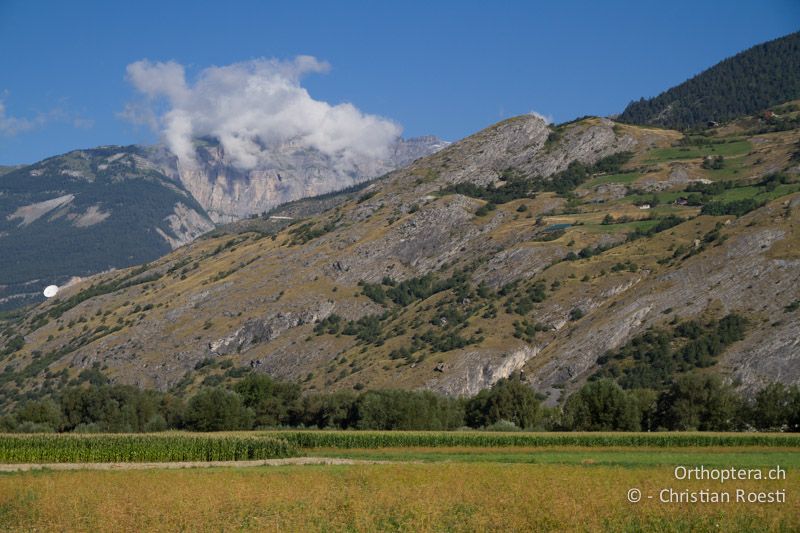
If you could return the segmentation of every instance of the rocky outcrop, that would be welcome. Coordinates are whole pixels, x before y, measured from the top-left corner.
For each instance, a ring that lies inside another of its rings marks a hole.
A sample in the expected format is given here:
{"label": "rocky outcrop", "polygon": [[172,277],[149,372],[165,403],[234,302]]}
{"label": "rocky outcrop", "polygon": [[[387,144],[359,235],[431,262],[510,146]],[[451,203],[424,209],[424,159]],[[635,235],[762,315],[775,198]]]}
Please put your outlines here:
{"label": "rocky outcrop", "polygon": [[189,208],[181,202],[177,202],[173,213],[164,219],[168,224],[171,235],[160,228],[155,229],[170,245],[173,250],[190,242],[198,237],[214,228],[214,224],[206,217],[194,210]]}
{"label": "rocky outcrop", "polygon": [[96,204],[88,207],[84,213],[78,214],[74,214],[71,218],[75,227],[82,228],[89,227],[102,222],[111,216],[111,212],[102,210],[100,205]]}
{"label": "rocky outcrop", "polygon": [[487,229],[469,223],[474,216],[473,212],[478,204],[474,199],[457,195],[447,199],[442,199],[422,208],[412,216],[392,227],[379,243],[371,242],[357,246],[351,253],[338,257],[332,272],[339,281],[356,282],[361,280],[376,281],[387,275],[395,279],[403,279],[411,275],[429,272],[458,255],[463,247],[477,244],[476,238]]}
{"label": "rocky outcrop", "polygon": [[504,170],[512,170],[524,176],[538,176],[545,178],[566,168],[574,161],[590,164],[615,153],[633,149],[638,143],[632,135],[615,133],[613,121],[600,118],[587,123],[578,123],[564,127],[559,142],[548,144],[548,139],[553,131],[542,118],[532,115],[526,115],[507,120],[456,143],[441,151],[431,162],[439,163],[442,181],[452,183],[471,182],[482,186],[496,182]]}
{"label": "rocky outcrop", "polygon": [[468,396],[476,394],[481,390],[490,387],[499,380],[508,377],[524,368],[525,364],[539,353],[540,348],[535,346],[520,346],[519,348],[504,354],[498,354],[475,351],[470,351],[466,353],[457,361],[448,366],[442,365],[437,367],[443,376],[430,380],[427,384],[427,388],[452,396]]}
{"label": "rocky outcrop", "polygon": [[62,207],[72,202],[75,198],[75,194],[67,194],[55,198],[32,204],[18,207],[14,212],[6,216],[7,220],[11,221],[21,219],[19,226],[24,227],[39,219],[47,213]]}
{"label": "rocky outcrop", "polygon": [[526,243],[514,248],[503,250],[492,256],[490,260],[476,272],[475,277],[476,282],[483,282],[492,287],[496,288],[515,280],[529,278],[541,272],[551,264],[561,260],[568,252],[567,248],[560,246],[554,246],[543,249]]}
{"label": "rocky outcrop", "polygon": [[655,177],[647,176],[638,181],[638,185],[640,189],[646,192],[658,192],[677,187],[684,187],[689,184],[698,182],[708,184],[710,181],[694,175],[696,171],[692,169],[689,165],[682,163],[675,163],[670,166],[666,180],[662,177]]}
{"label": "rocky outcrop", "polygon": [[314,323],[329,316],[334,307],[333,302],[324,302],[311,309],[307,309],[301,312],[290,312],[284,313],[280,312],[263,319],[249,319],[243,325],[227,336],[209,343],[208,347],[210,354],[218,356],[244,352],[256,345],[272,341],[287,330],[305,324]]}

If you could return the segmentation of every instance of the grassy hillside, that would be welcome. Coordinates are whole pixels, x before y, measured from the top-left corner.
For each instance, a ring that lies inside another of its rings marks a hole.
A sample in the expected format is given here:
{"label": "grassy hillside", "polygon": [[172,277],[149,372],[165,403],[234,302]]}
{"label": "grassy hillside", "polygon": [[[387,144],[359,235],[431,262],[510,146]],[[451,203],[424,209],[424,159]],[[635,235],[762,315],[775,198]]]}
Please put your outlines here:
{"label": "grassy hillside", "polygon": [[[697,371],[728,375],[748,390],[772,381],[797,382],[800,372],[793,364],[792,332],[798,327],[798,221],[798,129],[761,133],[761,123],[748,119],[700,137],[589,118],[554,129],[532,117],[519,117],[494,126],[391,175],[332,208],[273,232],[240,233],[203,239],[144,266],[93,277],[20,317],[9,318],[2,329],[0,378],[5,405],[97,378],[189,394],[208,386],[233,383],[254,371],[300,383],[305,392],[383,388],[426,388],[452,395],[473,394],[506,376],[522,372],[527,383],[553,403],[595,375],[610,375],[624,386],[642,357],[663,362],[664,374],[648,377],[642,386],[658,388],[675,376]],[[662,332],[669,349],[649,351],[637,338],[651,331]],[[720,333],[719,324],[735,324],[735,334]]]}
{"label": "grassy hillside", "polygon": [[619,117],[620,121],[634,124],[651,125],[677,129],[687,129],[704,127],[708,121],[724,122],[744,115],[748,115],[786,101],[800,98],[800,33],[794,33],[787,36],[755,46],[721,62],[679,85],[668,90],[655,97],[631,102]]}

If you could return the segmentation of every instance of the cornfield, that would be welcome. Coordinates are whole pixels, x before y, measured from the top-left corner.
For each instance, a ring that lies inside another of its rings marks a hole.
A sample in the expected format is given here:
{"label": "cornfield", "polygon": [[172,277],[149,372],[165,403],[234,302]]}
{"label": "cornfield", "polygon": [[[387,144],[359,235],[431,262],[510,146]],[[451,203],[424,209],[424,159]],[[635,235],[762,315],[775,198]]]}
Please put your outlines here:
{"label": "cornfield", "polygon": [[344,431],[295,430],[245,433],[201,434],[167,433],[159,434],[45,435],[0,434],[0,463],[115,462],[235,461],[268,459],[303,455],[299,450],[324,448],[347,449],[364,449],[422,447],[434,448],[439,447],[650,447],[656,448],[758,446],[783,448],[800,446],[800,434],[671,433],[539,433]]}
{"label": "cornfield", "polygon": [[517,447],[573,446],[592,447],[719,447],[741,446],[800,447],[800,434],[736,434],[714,433],[501,433],[479,432],[413,432],[393,431],[389,432],[371,431],[275,431],[266,434],[285,439],[292,445],[302,448],[379,448],[402,447]]}
{"label": "cornfield", "polygon": [[284,439],[270,436],[216,436],[173,434],[122,434],[116,435],[105,434],[101,435],[0,435],[0,463],[112,462],[154,462],[255,460],[286,457],[298,455],[297,450]]}

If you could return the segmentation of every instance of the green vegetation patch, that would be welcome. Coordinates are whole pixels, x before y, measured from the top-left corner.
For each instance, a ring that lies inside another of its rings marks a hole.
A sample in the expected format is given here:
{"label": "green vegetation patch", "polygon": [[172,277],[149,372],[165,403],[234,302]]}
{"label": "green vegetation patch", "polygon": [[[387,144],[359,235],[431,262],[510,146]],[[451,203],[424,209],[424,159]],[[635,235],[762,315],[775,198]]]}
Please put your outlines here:
{"label": "green vegetation patch", "polygon": [[313,221],[300,224],[289,230],[289,234],[293,236],[290,245],[301,245],[329,233],[335,229],[342,218],[342,214],[337,217],[332,218],[320,225]]}
{"label": "green vegetation patch", "polygon": [[656,466],[673,466],[681,464],[702,464],[706,466],[724,467],[734,464],[742,468],[751,468],[778,464],[785,468],[800,468],[800,455],[795,450],[778,448],[769,449],[746,447],[726,447],[718,449],[703,448],[696,450],[662,448],[656,453],[646,448],[608,448],[597,446],[582,448],[578,446],[561,448],[553,446],[531,448],[521,447],[465,447],[451,448],[443,447],[433,448],[327,449],[321,448],[309,450],[308,455],[313,456],[379,461],[412,461],[430,463],[447,462],[470,463],[551,464],[594,466],[601,465],[637,468]]}
{"label": "green vegetation patch", "polygon": [[647,163],[663,162],[675,160],[702,158],[708,156],[715,156],[732,157],[744,155],[751,151],[752,145],[747,141],[741,140],[731,142],[712,144],[705,146],[675,146],[667,148],[657,148],[649,151],[646,158]]}
{"label": "green vegetation patch", "polygon": [[721,216],[726,215],[741,216],[764,205],[765,201],[759,201],[753,198],[745,198],[745,199],[728,202],[715,201],[704,205],[701,211],[703,215]]}
{"label": "green vegetation patch", "polygon": [[0,435],[0,462],[7,463],[119,462],[153,462],[254,460],[287,457],[299,455],[297,450],[283,438],[263,435],[241,436],[224,436],[179,434],[132,434],[107,435]]}
{"label": "green vegetation patch", "polygon": [[328,448],[342,449],[367,448],[371,449],[413,447],[528,447],[561,446],[610,447],[630,446],[662,448],[750,446],[781,447],[800,447],[800,435],[685,433],[505,433],[483,432],[416,432],[394,431],[390,432],[370,431],[351,432],[345,431],[280,431],[266,433],[272,436],[283,438],[291,444],[303,449]]}
{"label": "green vegetation patch", "polygon": [[457,271],[448,279],[440,280],[432,273],[398,282],[388,277],[384,278],[380,284],[364,282],[359,283],[364,294],[378,304],[384,304],[390,301],[403,307],[407,306],[416,301],[423,300],[434,294],[451,289],[467,290],[467,274],[462,271]]}
{"label": "green vegetation patch", "polygon": [[612,378],[617,380],[622,387],[627,389],[642,388],[660,389],[668,385],[675,375],[695,369],[708,367],[716,364],[716,357],[722,353],[729,344],[744,338],[746,322],[742,316],[731,314],[719,320],[714,320],[703,323],[695,320],[688,321],[678,325],[670,331],[655,329],[635,337],[619,349],[607,353],[599,357],[597,361],[600,368],[590,379]]}
{"label": "green vegetation patch", "polygon": [[441,194],[460,194],[471,197],[485,200],[492,204],[503,204],[517,199],[530,198],[535,192],[548,191],[566,194],[588,180],[594,175],[601,173],[619,173],[623,165],[633,157],[633,152],[621,152],[601,159],[591,166],[574,160],[566,169],[547,178],[543,178],[539,176],[522,176],[518,173],[507,169],[501,174],[500,179],[506,181],[502,187],[496,187],[492,184],[485,186],[481,186],[471,183],[461,183],[450,186],[441,190]]}

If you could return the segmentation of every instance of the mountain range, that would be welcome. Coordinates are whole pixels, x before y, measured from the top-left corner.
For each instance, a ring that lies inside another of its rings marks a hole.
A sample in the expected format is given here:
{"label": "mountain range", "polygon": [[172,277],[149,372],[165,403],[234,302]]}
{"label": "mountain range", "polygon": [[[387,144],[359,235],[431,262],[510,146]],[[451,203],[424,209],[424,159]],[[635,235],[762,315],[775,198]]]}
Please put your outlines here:
{"label": "mountain range", "polygon": [[398,139],[385,160],[364,160],[348,169],[332,163],[331,158],[313,150],[280,145],[268,152],[270,157],[253,170],[244,171],[229,163],[220,144],[212,140],[201,139],[196,142],[197,164],[183,167],[164,146],[109,146],[75,151],[31,165],[5,168],[0,177],[0,308],[18,307],[41,299],[41,289],[48,284],[62,285],[95,273],[147,262],[191,241],[221,223],[229,222],[264,212],[289,201],[339,190],[378,176],[448,145],[443,140],[430,136],[406,140]]}
{"label": "mountain range", "polygon": [[[305,392],[394,388],[431,390],[453,396],[472,395],[513,374],[555,405],[588,381],[608,377],[624,388],[663,391],[675,377],[692,372],[719,374],[747,393],[774,382],[796,384],[800,379],[800,168],[800,94],[787,94],[786,101],[699,130],[680,131],[590,116],[555,126],[532,114],[510,118],[445,147],[435,138],[421,141],[432,153],[375,179],[315,197],[299,198],[325,189],[311,172],[299,184],[282,186],[289,171],[275,172],[270,182],[288,204],[257,203],[256,216],[232,222],[247,195],[219,194],[233,182],[247,188],[267,174],[215,173],[215,162],[225,158],[213,140],[197,141],[208,174],[170,175],[167,153],[94,153],[87,167],[58,165],[39,175],[84,180],[114,190],[127,168],[152,169],[136,186],[170,191],[154,221],[179,203],[199,221],[190,227],[183,216],[168,237],[189,243],[139,266],[101,273],[67,287],[46,303],[5,316],[0,325],[0,405],[56,394],[61,387],[98,380],[188,394],[205,387],[232,384],[249,373],[259,372],[300,384]],[[102,219],[111,207],[90,197],[81,204],[43,179],[43,193],[24,205],[51,204],[11,213],[16,226],[63,219],[75,227]],[[17,169],[0,178],[16,184],[40,166]],[[196,238],[215,222],[227,222]]]}

